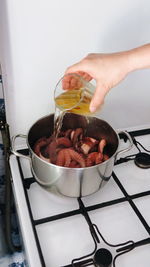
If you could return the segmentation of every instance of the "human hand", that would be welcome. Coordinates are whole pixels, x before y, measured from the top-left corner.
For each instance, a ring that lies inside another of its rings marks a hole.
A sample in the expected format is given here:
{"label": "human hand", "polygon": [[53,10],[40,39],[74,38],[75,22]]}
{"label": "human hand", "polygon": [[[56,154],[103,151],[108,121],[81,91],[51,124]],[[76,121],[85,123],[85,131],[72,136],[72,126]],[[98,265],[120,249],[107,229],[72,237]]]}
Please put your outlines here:
{"label": "human hand", "polygon": [[[130,66],[128,56],[128,52],[119,52],[121,53],[105,54],[90,54],[83,59],[79,62],[73,65],[66,70],[66,74],[71,73],[77,73],[82,76],[82,77],[88,81],[92,79],[96,79],[96,89],[90,104],[90,112],[94,112],[100,108],[104,101],[104,99],[109,90],[115,86],[122,80],[124,79],[130,70]],[[68,79],[67,81],[69,89],[70,83],[74,84],[74,81],[72,81]]]}

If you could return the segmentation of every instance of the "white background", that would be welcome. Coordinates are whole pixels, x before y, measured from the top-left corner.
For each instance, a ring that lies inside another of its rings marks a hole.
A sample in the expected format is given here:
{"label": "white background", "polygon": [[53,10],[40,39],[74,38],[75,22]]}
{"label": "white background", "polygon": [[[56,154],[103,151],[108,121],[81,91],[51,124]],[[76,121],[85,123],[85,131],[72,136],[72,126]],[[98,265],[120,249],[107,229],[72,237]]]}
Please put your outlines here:
{"label": "white background", "polygon": [[[95,53],[100,52],[104,53],[125,50],[150,42],[150,0],[103,0],[57,0],[53,1],[49,0],[0,0],[0,59],[2,67],[7,115],[7,120],[10,126],[11,135],[21,133],[26,134],[31,125],[39,118],[48,114],[54,112],[53,92],[55,85],[68,66],[78,61],[89,53]],[[150,123],[150,70],[142,70],[130,74],[120,85],[115,88],[107,95],[104,107],[99,116],[107,121],[115,128],[123,128],[141,125],[146,125]]]}

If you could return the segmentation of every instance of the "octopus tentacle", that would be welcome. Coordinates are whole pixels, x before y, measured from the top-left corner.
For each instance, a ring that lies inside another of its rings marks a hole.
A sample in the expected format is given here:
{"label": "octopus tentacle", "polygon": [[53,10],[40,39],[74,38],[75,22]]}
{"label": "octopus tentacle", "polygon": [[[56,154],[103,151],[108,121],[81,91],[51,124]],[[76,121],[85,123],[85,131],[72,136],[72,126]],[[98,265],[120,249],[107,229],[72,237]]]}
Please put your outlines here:
{"label": "octopus tentacle", "polygon": [[69,167],[74,168],[75,168],[79,165],[75,160],[71,160]]}
{"label": "octopus tentacle", "polygon": [[86,159],[86,166],[88,167],[93,166],[95,162],[95,158],[97,154],[97,152],[92,152],[89,154],[88,155]]}
{"label": "octopus tentacle", "polygon": [[87,167],[92,166],[101,162],[102,162],[102,157],[100,153],[98,152],[91,152],[87,157],[86,161],[86,165]]}
{"label": "octopus tentacle", "polygon": [[[69,167],[71,167],[71,164],[74,168],[75,167],[79,164],[81,167],[85,167],[85,162],[82,156],[78,153],[72,149],[68,148],[60,150],[57,156],[56,164],[60,166]],[[71,163],[72,161],[72,165]]]}
{"label": "octopus tentacle", "polygon": [[71,161],[71,157],[68,151],[68,149],[64,149],[64,154],[65,160],[64,167],[69,167]]}
{"label": "octopus tentacle", "polygon": [[72,143],[75,144],[77,141],[82,139],[83,133],[83,129],[82,128],[78,128],[74,131],[71,141],[72,139]]}
{"label": "octopus tentacle", "polygon": [[70,138],[65,137],[61,137],[57,139],[56,138],[56,142],[58,146],[63,145],[65,147],[71,147],[72,146],[72,142],[68,139]]}
{"label": "octopus tentacle", "polygon": [[39,156],[40,154],[41,148],[47,145],[47,140],[44,136],[43,138],[40,138],[35,144],[33,149],[35,153]]}
{"label": "octopus tentacle", "polygon": [[101,163],[109,159],[109,156],[105,152],[106,141],[103,137],[100,141],[88,136],[84,136],[83,133],[84,132],[82,128],[78,128],[76,129],[69,129],[65,131],[61,131],[58,138],[53,135],[49,137],[43,137],[38,140],[35,144],[33,149],[36,154],[42,159],[48,162],[55,164],[59,166],[74,168],[87,167],[96,165]]}
{"label": "octopus tentacle", "polygon": [[99,142],[95,139],[88,137],[84,138],[84,139],[81,145],[81,150],[86,156],[98,143]]}
{"label": "octopus tentacle", "polygon": [[64,136],[68,138],[70,138],[71,133],[72,131],[72,129],[68,129],[65,133]]}
{"label": "octopus tentacle", "polygon": [[99,143],[99,149],[98,149],[101,154],[102,152],[103,154],[104,148],[106,145],[106,140],[105,139],[101,139]]}
{"label": "octopus tentacle", "polygon": [[96,165],[102,163],[103,159],[103,154],[99,152],[98,153],[95,159],[95,163]]}
{"label": "octopus tentacle", "polygon": [[56,162],[57,154],[59,150],[59,146],[68,147],[70,147],[72,144],[70,140],[68,138],[64,137],[60,137],[60,138],[53,140],[49,145],[47,150],[50,158],[51,162],[54,163]]}
{"label": "octopus tentacle", "polygon": [[77,161],[80,165],[81,167],[85,167],[85,161],[83,157],[77,152],[71,149],[68,149],[68,151],[71,157],[71,159]]}
{"label": "octopus tentacle", "polygon": [[47,153],[48,151],[49,157],[51,162],[54,163],[56,162],[57,154],[56,150],[57,146],[56,140],[53,141],[49,144],[47,148]]}
{"label": "octopus tentacle", "polygon": [[64,166],[65,161],[65,157],[63,149],[62,151],[61,149],[58,153],[56,161],[56,165],[60,166]]}
{"label": "octopus tentacle", "polygon": [[103,154],[103,161],[105,161],[109,159],[109,156],[107,154]]}

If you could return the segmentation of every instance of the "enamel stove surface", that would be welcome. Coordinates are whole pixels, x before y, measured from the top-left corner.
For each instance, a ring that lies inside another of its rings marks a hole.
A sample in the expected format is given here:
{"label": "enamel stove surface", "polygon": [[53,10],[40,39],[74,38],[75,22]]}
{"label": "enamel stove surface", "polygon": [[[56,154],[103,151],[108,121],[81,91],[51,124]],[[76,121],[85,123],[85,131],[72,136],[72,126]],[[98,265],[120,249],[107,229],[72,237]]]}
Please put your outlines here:
{"label": "enamel stove surface", "polygon": [[[60,195],[53,186],[50,193],[34,181],[30,169],[30,165],[28,160],[21,158],[17,159],[13,154],[10,158],[10,164],[12,176],[12,184],[22,235],[27,261],[30,267],[57,267],[86,266],[125,267],[129,266],[136,267],[148,267],[150,263],[150,226],[150,168],[139,168],[135,163],[135,154],[141,153],[146,153],[150,154],[150,129],[144,129],[146,130],[131,132],[131,135],[135,138],[133,148],[127,153],[122,155],[123,158],[117,160],[112,177],[99,192],[83,198],[71,198]],[[123,147],[127,145],[126,140],[120,139]],[[148,150],[144,150],[142,146]]]}

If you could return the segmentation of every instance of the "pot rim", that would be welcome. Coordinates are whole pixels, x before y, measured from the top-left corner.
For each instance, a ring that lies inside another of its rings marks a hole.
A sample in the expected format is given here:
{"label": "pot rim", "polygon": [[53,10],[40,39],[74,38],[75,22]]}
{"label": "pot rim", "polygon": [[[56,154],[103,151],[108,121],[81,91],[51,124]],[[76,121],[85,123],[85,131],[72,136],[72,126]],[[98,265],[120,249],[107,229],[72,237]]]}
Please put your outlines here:
{"label": "pot rim", "polygon": [[[29,144],[29,137],[28,139],[30,131],[34,125],[40,121],[41,120],[51,115],[54,115],[54,113],[49,113],[51,114],[42,117],[35,121],[36,122],[32,125],[28,131],[27,136],[27,141],[26,139],[27,145],[30,151],[34,156],[35,157],[46,164],[50,166],[56,167],[56,168],[58,167],[64,170],[66,169],[67,170],[81,170],[90,169],[100,166],[104,165],[114,157],[117,153],[117,152],[119,145],[119,137],[117,132],[112,128],[114,132],[116,135],[118,143],[117,146],[115,153],[108,159],[103,162],[92,166],[86,167],[80,167],[76,168],[60,166],[52,163],[50,162],[48,162],[38,156],[33,150]],[[32,156],[29,157],[32,159]],[[105,123],[105,120],[101,120],[104,121]]]}

